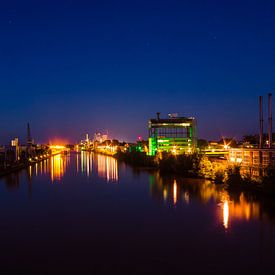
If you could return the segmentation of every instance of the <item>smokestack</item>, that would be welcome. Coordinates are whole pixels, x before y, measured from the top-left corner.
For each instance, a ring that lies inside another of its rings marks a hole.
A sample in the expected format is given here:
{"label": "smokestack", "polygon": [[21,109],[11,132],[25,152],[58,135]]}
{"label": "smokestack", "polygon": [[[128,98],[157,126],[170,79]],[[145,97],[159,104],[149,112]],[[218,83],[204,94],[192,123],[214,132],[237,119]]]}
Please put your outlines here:
{"label": "smokestack", "polygon": [[269,148],[272,148],[272,95],[270,92],[268,95],[268,134]]}
{"label": "smokestack", "polygon": [[160,112],[155,113],[157,114],[157,119],[160,120]]}
{"label": "smokestack", "polygon": [[260,127],[259,130],[259,148],[262,149],[263,147],[263,98],[261,95],[259,98],[259,124],[260,122],[259,127]]}
{"label": "smokestack", "polygon": [[31,124],[27,123],[27,143],[30,144],[32,143],[31,133],[30,129],[30,125]]}

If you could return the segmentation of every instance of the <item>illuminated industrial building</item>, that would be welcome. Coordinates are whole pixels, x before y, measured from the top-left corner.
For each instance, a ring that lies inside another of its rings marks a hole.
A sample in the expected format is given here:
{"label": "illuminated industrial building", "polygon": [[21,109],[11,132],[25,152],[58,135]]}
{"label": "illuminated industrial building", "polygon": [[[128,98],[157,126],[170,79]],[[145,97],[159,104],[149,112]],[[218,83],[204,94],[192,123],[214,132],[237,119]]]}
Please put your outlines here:
{"label": "illuminated industrial building", "polygon": [[169,114],[169,117],[164,119],[160,118],[160,113],[157,113],[157,119],[149,119],[149,150],[148,154],[152,156],[156,155],[157,152],[165,152],[172,153],[176,155],[178,154],[191,153],[195,151],[197,145],[196,126],[196,122],[195,118],[191,117],[178,117],[177,114]]}
{"label": "illuminated industrial building", "polygon": [[273,142],[272,135],[273,137],[272,124],[272,96],[271,92],[268,96],[268,140],[264,141],[264,134],[263,136],[264,128],[263,105],[263,99],[261,95],[259,98],[259,143],[258,148],[233,148],[229,150],[228,159],[229,163],[236,164],[240,166],[242,171],[250,176],[260,177],[267,175],[268,169],[275,169],[275,149],[273,146]]}

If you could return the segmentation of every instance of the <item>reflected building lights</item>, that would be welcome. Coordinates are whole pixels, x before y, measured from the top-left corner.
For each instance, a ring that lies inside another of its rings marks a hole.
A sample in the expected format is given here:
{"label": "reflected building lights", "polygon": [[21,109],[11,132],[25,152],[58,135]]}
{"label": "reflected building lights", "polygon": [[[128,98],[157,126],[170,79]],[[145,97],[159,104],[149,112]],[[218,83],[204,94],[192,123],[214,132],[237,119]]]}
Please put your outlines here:
{"label": "reflected building lights", "polygon": [[[112,157],[107,156],[98,154],[94,154],[90,152],[88,152],[82,151],[80,155],[81,159],[80,161],[81,163],[81,171],[82,173],[87,175],[87,177],[90,177],[93,169],[96,169],[98,176],[107,180],[107,182],[117,182],[118,180],[118,165],[117,160]],[[78,154],[76,158],[77,171],[79,171],[79,163]]]}
{"label": "reflected building lights", "polygon": [[45,165],[45,173],[44,171],[45,174],[48,173],[50,164],[50,159],[47,159]]}
{"label": "reflected building lights", "polygon": [[29,175],[32,176],[32,167],[31,164],[28,168]]}
{"label": "reflected building lights", "polygon": [[163,198],[166,203],[167,199],[168,194],[167,189],[164,188],[163,191]]}
{"label": "reflected building lights", "polygon": [[86,164],[85,152],[83,151],[81,151],[81,172],[84,173],[85,172]]}
{"label": "reflected building lights", "polygon": [[51,174],[51,179],[53,183],[56,180],[60,181],[63,176],[65,172],[65,163],[66,163],[63,158],[62,158],[60,154],[51,157],[51,166],[50,170]]}
{"label": "reflected building lights", "polygon": [[77,152],[76,157],[76,168],[78,174],[79,171],[79,155]]}
{"label": "reflected building lights", "polygon": [[242,192],[237,201],[231,200],[230,201],[228,195],[226,192],[222,192],[222,215],[223,225],[225,229],[229,228],[233,221],[242,220],[249,220],[260,217],[260,206],[259,202],[248,201]]}
{"label": "reflected building lights", "polygon": [[231,218],[231,219],[238,220],[247,220],[247,221],[254,218],[258,218],[260,215],[260,206],[258,202],[251,202],[247,201],[243,193],[240,194],[238,202],[231,201],[229,204],[228,209],[229,207],[229,214]]}
{"label": "reflected building lights", "polygon": [[223,204],[223,224],[225,229],[228,229],[229,215],[229,207],[227,199]]}
{"label": "reflected building lights", "polygon": [[33,175],[37,176],[46,174],[50,174],[51,180],[52,182],[56,180],[61,180],[61,179],[65,172],[66,164],[65,160],[60,154],[58,155],[53,156],[49,159],[46,159],[40,162],[38,162],[32,165],[28,166],[27,171],[28,177],[31,179]]}
{"label": "reflected building lights", "polygon": [[[80,158],[81,166],[81,170],[82,174],[86,174],[89,177],[91,175],[92,169],[92,154],[89,152],[81,151]],[[76,158],[77,164],[77,171],[79,171],[79,162],[78,153]]]}
{"label": "reflected building lights", "polygon": [[38,174],[38,163],[35,163],[35,176],[39,175]]}
{"label": "reflected building lights", "polygon": [[177,202],[177,184],[176,180],[174,180],[173,187],[173,202],[175,206]]}
{"label": "reflected building lights", "polygon": [[189,204],[190,200],[190,196],[188,192],[184,192],[183,198],[186,203]]}
{"label": "reflected building lights", "polygon": [[110,175],[108,171],[110,171],[110,168],[108,159],[106,159],[106,177],[108,182],[110,179]]}
{"label": "reflected building lights", "polygon": [[86,164],[87,170],[86,168],[87,172],[87,176],[90,176],[92,169],[92,156],[89,152],[86,156]]}
{"label": "reflected building lights", "polygon": [[117,160],[109,156],[97,155],[97,164],[98,176],[102,178],[105,178],[108,182],[110,181],[117,182],[118,180],[118,167]]}
{"label": "reflected building lights", "polygon": [[33,167],[30,165],[27,170],[27,175],[29,183],[30,182],[32,181],[33,173]]}
{"label": "reflected building lights", "polygon": [[231,197],[229,193],[221,186],[217,185],[210,181],[206,180],[187,179],[181,178],[174,179],[164,178],[159,175],[159,173],[155,173],[153,179],[150,175],[150,193],[154,198],[162,200],[168,207],[178,205],[181,203],[190,204],[193,198],[198,199],[206,205],[213,202],[216,202],[216,215],[218,224],[222,225],[228,231],[235,221],[257,219],[261,216],[261,206],[259,201],[256,201],[247,197],[242,193],[237,196]]}

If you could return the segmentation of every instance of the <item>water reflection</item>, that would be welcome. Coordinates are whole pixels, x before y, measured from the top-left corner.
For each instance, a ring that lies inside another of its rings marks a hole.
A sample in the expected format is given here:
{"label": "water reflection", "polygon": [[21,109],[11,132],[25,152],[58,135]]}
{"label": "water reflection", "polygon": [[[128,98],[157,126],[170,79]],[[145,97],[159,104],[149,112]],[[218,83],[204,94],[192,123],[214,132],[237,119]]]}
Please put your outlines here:
{"label": "water reflection", "polygon": [[[79,158],[79,154],[77,154],[76,159],[77,172],[81,171],[81,173],[87,175],[88,178],[92,173],[93,169],[93,155],[89,152],[87,152],[81,151],[80,156]],[[79,160],[80,157],[80,162]]]}
{"label": "water reflection", "polygon": [[169,207],[174,207],[177,205],[183,205],[198,201],[198,200],[206,206],[212,203],[215,207],[216,217],[218,223],[222,225],[226,230],[229,229],[234,222],[261,218],[263,211],[267,211],[262,206],[260,198],[251,197],[242,192],[236,193],[231,193],[227,191],[221,186],[215,185],[211,181],[198,179],[189,179],[165,177],[161,177],[159,173],[155,173],[153,178],[150,174],[150,190],[152,197],[163,202],[163,203]]}
{"label": "water reflection", "polygon": [[229,212],[228,201],[226,200],[223,204],[223,225],[226,230],[228,228]]}
{"label": "water reflection", "polygon": [[11,190],[15,190],[19,188],[20,184],[19,180],[20,176],[19,173],[13,173],[11,174],[10,174],[6,176],[5,177],[5,181],[7,189]]}
{"label": "water reflection", "polygon": [[33,165],[28,166],[27,170],[26,168],[28,182],[31,183],[33,176],[46,175],[50,175],[51,182],[57,181],[61,181],[66,171],[66,169],[69,163],[70,158],[62,154],[58,154],[49,158],[36,163]]}
{"label": "water reflection", "polygon": [[[68,156],[60,155],[37,164],[2,178],[0,182],[1,208],[1,257],[6,271],[15,266],[11,272],[15,274],[26,268],[28,274],[39,274],[46,268],[43,259],[48,259],[46,270],[56,270],[61,274],[73,273],[78,274],[91,273],[95,270],[105,274],[115,271],[128,274],[141,264],[141,268],[135,273],[159,273],[176,274],[183,270],[187,273],[205,273],[232,274],[237,270],[245,274],[255,270],[257,274],[274,274],[274,272],[265,272],[269,267],[274,269],[274,230],[271,212],[275,213],[274,202],[269,204],[267,200],[239,192],[227,191],[209,181],[198,179],[187,179],[172,176],[164,177],[156,172],[137,171],[124,165],[109,157],[82,152],[78,154],[72,153]],[[58,179],[65,184],[50,184]],[[119,179],[120,185],[105,183],[115,182]],[[114,247],[107,253],[105,247]],[[121,271],[121,267],[126,263],[127,268]],[[9,189],[13,192],[6,192],[5,183]],[[33,270],[34,262],[39,263]],[[92,261],[96,264],[88,266]],[[29,258],[35,259],[30,263]]]}
{"label": "water reflection", "polygon": [[107,156],[97,155],[97,165],[98,176],[105,179],[109,182],[110,181],[117,182],[118,180],[118,166],[117,161],[115,158]]}
{"label": "water reflection", "polygon": [[68,166],[69,160],[65,155],[59,154],[54,156],[50,158],[34,164],[29,166],[26,170],[27,176],[28,181],[31,182],[33,178],[33,176],[46,175],[50,175],[50,178],[52,182],[57,181],[61,181],[66,171],[66,167]]}
{"label": "water reflection", "polygon": [[60,154],[51,157],[51,158],[43,160],[27,167],[26,169],[16,171],[3,177],[3,180],[6,184],[7,188],[11,190],[20,188],[20,182],[24,174],[27,180],[28,185],[29,193],[31,193],[32,186],[32,181],[34,177],[43,176],[49,176],[51,182],[57,181],[61,181],[66,171],[66,169],[69,164],[70,158],[64,155]]}
{"label": "water reflection", "polygon": [[79,156],[77,153],[76,160],[77,171],[78,173],[81,169],[81,173],[87,175],[85,176],[90,177],[93,171],[96,171],[98,177],[105,179],[108,182],[117,182],[119,178],[118,173],[118,164],[116,159],[115,158],[103,155],[97,155],[93,153],[89,152],[82,151]]}
{"label": "water reflection", "polygon": [[97,155],[93,153],[89,152],[80,152],[82,153],[72,154],[72,156],[60,154],[53,156],[49,159],[44,160],[27,167],[26,170],[22,170],[11,174],[6,176],[4,179],[9,189],[14,189],[19,188],[19,184],[20,174],[26,173],[27,179],[30,184],[34,176],[38,176],[42,175],[45,176],[49,175],[51,182],[61,182],[70,164],[71,157],[76,161],[72,164],[76,166],[77,173],[81,172],[80,173],[90,178],[95,171],[95,176],[103,179],[109,182],[118,182],[119,177],[118,168],[118,164],[117,160],[112,157],[101,155]]}
{"label": "water reflection", "polygon": [[[6,175],[3,179],[6,185],[9,190],[14,190],[19,189],[21,180],[23,175],[26,177],[29,188],[31,194],[31,187],[32,181],[34,177],[45,176],[49,176],[51,182],[61,182],[67,170],[70,165],[71,156],[69,155],[58,154],[50,158],[34,164],[29,166],[24,170],[19,170],[13,173]],[[88,152],[83,152],[80,154],[74,154],[72,159],[76,159],[76,168],[77,172],[80,172],[88,177],[91,177],[94,170],[96,172],[96,176],[104,179],[108,182],[117,182],[119,178],[118,169],[118,165],[117,160],[113,158],[108,156],[98,155]]]}
{"label": "water reflection", "polygon": [[66,170],[66,157],[60,154],[51,157],[50,162],[51,166],[50,164],[51,181],[53,182],[56,181],[60,181],[64,175],[64,174]]}
{"label": "water reflection", "polygon": [[[203,208],[207,207],[211,214],[214,213],[215,221],[227,231],[231,229],[234,223],[253,220],[253,219],[274,218],[275,208],[274,202],[261,197],[241,192],[237,192],[227,191],[221,186],[213,184],[211,181],[199,179],[185,179],[178,177],[171,176],[167,177],[162,176],[157,172],[149,173],[149,179],[150,193],[152,198],[160,201],[166,206],[176,210],[186,206],[191,207],[194,203],[199,204]],[[29,193],[31,193],[32,187],[32,181],[34,177],[40,178],[44,177],[48,178],[50,182],[63,182],[65,173],[69,170],[70,178],[77,180],[81,180],[80,175],[84,175],[92,181],[96,182],[99,178],[107,182],[117,183],[119,179],[118,163],[116,159],[108,156],[94,154],[89,152],[82,152],[66,156],[61,154],[30,166],[25,170],[19,171],[6,176],[3,180],[9,190],[18,190],[20,186],[22,178],[26,177],[28,186]],[[147,172],[138,172],[145,177],[144,184],[148,185]],[[128,177],[133,174],[125,173],[122,168],[120,171],[122,177]]]}
{"label": "water reflection", "polygon": [[177,184],[176,180],[174,180],[173,187],[173,202],[175,206],[177,202]]}
{"label": "water reflection", "polygon": [[66,169],[69,163],[70,158],[62,154],[58,154],[49,158],[30,166],[26,169],[28,181],[31,182],[33,178],[33,176],[46,175],[50,175],[51,182],[57,181],[61,181],[66,171]]}
{"label": "water reflection", "polygon": [[254,219],[259,219],[261,215],[260,205],[260,201],[256,201],[250,200],[246,197],[244,193],[240,193],[236,198],[236,194],[234,198],[230,198],[229,194],[225,191],[223,192],[225,197],[226,197],[223,202],[223,222],[224,226],[226,229],[229,227],[231,222],[238,221],[244,221],[244,220],[248,221]]}

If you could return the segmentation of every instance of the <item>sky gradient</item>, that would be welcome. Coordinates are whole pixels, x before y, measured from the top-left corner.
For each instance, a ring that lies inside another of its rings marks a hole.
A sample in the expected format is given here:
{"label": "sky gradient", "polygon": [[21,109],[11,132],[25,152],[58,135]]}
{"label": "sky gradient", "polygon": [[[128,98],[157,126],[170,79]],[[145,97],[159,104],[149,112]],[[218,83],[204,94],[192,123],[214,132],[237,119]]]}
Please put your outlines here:
{"label": "sky gradient", "polygon": [[[104,132],[108,131],[111,138],[134,141],[138,135],[147,139],[147,122],[158,110],[163,117],[172,112],[184,116],[195,116],[198,121],[199,138],[217,139],[222,135],[239,138],[246,133],[258,133],[258,96],[275,90],[275,0],[257,1],[172,1],[134,1],[79,1],[13,1],[0,2],[0,89],[1,93],[0,124],[0,144],[8,143],[11,138],[18,136],[23,144],[26,138],[26,123],[30,122],[33,136],[38,143],[61,138],[73,143],[79,141],[85,133]],[[266,110],[267,96],[264,100]]]}

